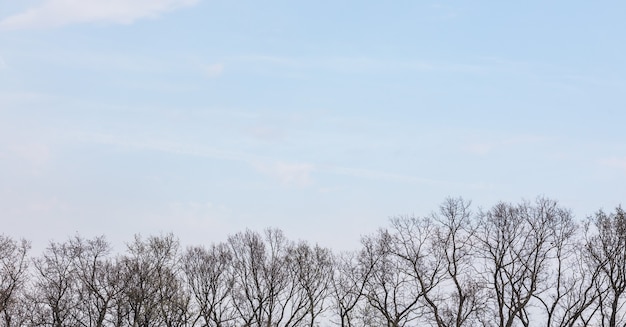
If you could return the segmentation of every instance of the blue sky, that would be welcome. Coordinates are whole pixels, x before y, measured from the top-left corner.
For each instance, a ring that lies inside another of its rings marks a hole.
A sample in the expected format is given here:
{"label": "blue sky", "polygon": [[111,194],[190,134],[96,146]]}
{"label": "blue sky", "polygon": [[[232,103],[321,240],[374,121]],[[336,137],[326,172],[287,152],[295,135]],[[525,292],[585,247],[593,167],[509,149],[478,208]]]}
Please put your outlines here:
{"label": "blue sky", "polygon": [[582,219],[600,208],[609,210],[624,201],[626,193],[626,59],[626,23],[623,2],[550,1],[517,3],[484,1],[313,1],[129,0],[0,0],[0,209],[4,234],[31,239],[37,246],[78,233],[88,236],[104,234],[118,246],[136,233],[149,234],[172,231],[186,244],[210,243],[247,228],[279,227],[294,239],[303,239],[340,249],[356,248],[360,236],[386,224],[388,217],[402,214],[429,215],[447,195],[472,199],[476,210],[499,201],[518,201],[544,195],[558,200]]}

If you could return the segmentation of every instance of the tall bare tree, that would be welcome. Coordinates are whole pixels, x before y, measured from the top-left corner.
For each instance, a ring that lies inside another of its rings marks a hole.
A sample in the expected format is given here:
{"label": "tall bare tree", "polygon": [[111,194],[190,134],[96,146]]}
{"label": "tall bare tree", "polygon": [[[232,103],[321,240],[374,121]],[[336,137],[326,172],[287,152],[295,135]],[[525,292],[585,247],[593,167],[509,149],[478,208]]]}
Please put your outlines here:
{"label": "tall bare tree", "polygon": [[[344,252],[335,256],[333,263],[334,270],[331,278],[333,306],[333,311],[337,317],[335,319],[335,323],[342,327],[348,327],[364,325],[359,319],[359,313],[362,309],[362,305],[365,289],[368,284],[370,276],[377,262],[371,261],[376,259],[376,256],[371,257],[367,255],[361,256],[356,252]],[[360,254],[365,254],[368,252],[363,252]]]}
{"label": "tall bare tree", "polygon": [[34,264],[36,275],[30,297],[33,306],[32,311],[32,324],[38,326],[51,326],[55,327],[74,326],[78,325],[78,318],[81,313],[77,310],[79,301],[77,294],[78,281],[77,274],[74,264],[74,250],[66,243],[59,243],[51,242],[41,257],[34,259]]}
{"label": "tall bare tree", "polygon": [[614,212],[608,214],[602,211],[598,211],[587,226],[586,244],[585,248],[592,271],[598,270],[600,278],[598,283],[599,287],[598,309],[600,314],[599,324],[604,327],[626,326],[626,214],[621,207],[617,207]]}
{"label": "tall bare tree", "polygon": [[441,281],[441,273],[444,267],[440,256],[431,241],[434,231],[434,227],[431,220],[409,217],[399,217],[391,219],[392,228],[388,230],[381,230],[373,236],[363,239],[363,254],[369,258],[366,262],[375,263],[373,271],[368,281],[365,292],[368,304],[378,312],[380,316],[381,324],[391,327],[397,327],[404,326],[417,320],[425,314],[425,302],[429,301],[428,295]]}
{"label": "tall bare tree", "polygon": [[[510,327],[518,323],[528,327],[531,322],[530,306],[533,299],[543,299],[544,303],[548,303],[547,297],[543,297],[552,285],[552,258],[558,251],[559,246],[563,246],[570,232],[563,229],[563,224],[569,220],[568,213],[559,208],[555,201],[540,197],[535,203],[523,202],[519,204],[499,203],[486,212],[482,212],[480,216],[478,239],[485,279],[490,284],[494,299],[493,314],[496,318],[492,323],[501,327]],[[550,314],[551,303],[546,310]]]}
{"label": "tall bare tree", "polygon": [[436,292],[429,292],[424,295],[427,304],[430,310],[431,321],[439,327],[446,327],[477,326],[484,315],[488,296],[486,286],[477,275],[475,259],[477,253],[476,244],[476,225],[470,209],[470,203],[460,198],[447,198],[440,206],[438,212],[433,214],[432,219],[436,225],[434,234],[427,236],[433,240],[433,256],[440,256],[442,261],[443,269],[437,272],[442,275],[434,277],[442,281],[436,285]]}
{"label": "tall bare tree", "polygon": [[75,274],[78,284],[76,290],[78,298],[77,310],[79,315],[77,322],[80,326],[93,327],[100,327],[107,326],[110,321],[115,325],[119,325],[111,315],[115,301],[120,295],[123,289],[114,261],[109,257],[111,253],[111,246],[103,236],[92,239],[85,239],[77,235],[68,241],[68,245],[71,249]]}
{"label": "tall bare tree", "polygon": [[206,248],[198,246],[188,248],[183,258],[182,264],[187,283],[193,298],[193,305],[196,315],[193,323],[199,323],[203,326],[211,326],[220,327],[235,326],[235,309],[231,297],[234,285],[234,280],[232,262],[233,258],[230,248],[225,244],[219,244]]}
{"label": "tall bare tree", "polygon": [[125,279],[124,298],[128,306],[128,324],[133,327],[164,326],[185,326],[189,321],[189,297],[184,290],[183,283],[178,273],[178,258],[179,244],[172,234],[162,236],[151,236],[144,241],[138,235],[128,247],[128,254],[122,260]]}
{"label": "tall bare tree", "polygon": [[538,302],[537,306],[545,317],[545,326],[550,327],[571,327],[581,325],[587,325],[595,310],[594,303],[599,297],[597,285],[599,274],[599,269],[590,269],[582,255],[579,228],[570,211],[558,205],[556,201],[540,198],[535,205],[535,214],[538,218],[531,220],[541,224],[541,228],[547,230],[547,236],[549,240],[547,264],[547,273],[542,292],[535,292],[534,297]]}
{"label": "tall bare tree", "polygon": [[4,235],[0,235],[0,326],[6,327],[19,326],[25,323],[25,316],[23,303],[20,303],[23,299],[24,286],[27,280],[28,259],[27,255],[30,248],[30,243],[25,240],[16,241]]}
{"label": "tall bare tree", "polygon": [[248,230],[248,231],[230,236],[228,242],[233,254],[233,265],[235,282],[233,289],[233,295],[234,305],[238,314],[239,321],[239,325],[244,326],[264,326],[267,322],[266,313],[270,295],[264,274],[267,258],[264,240],[260,234]]}
{"label": "tall bare tree", "polygon": [[305,325],[311,327],[315,326],[321,313],[325,311],[325,301],[327,297],[330,280],[332,273],[332,255],[330,250],[317,245],[312,248],[307,242],[300,242],[297,246],[291,247],[287,254],[290,262],[292,280],[297,291],[295,299],[292,303],[296,303],[295,307],[301,306],[303,309],[298,314],[297,320],[292,320],[292,325]]}
{"label": "tall bare tree", "polygon": [[276,229],[267,229],[263,235],[250,231],[233,235],[229,238],[228,243],[232,250],[235,281],[233,292],[234,303],[240,320],[239,325],[244,326],[293,326],[302,320],[306,312],[306,304],[298,292],[298,285],[294,281],[290,262],[287,256],[292,246],[281,231]]}

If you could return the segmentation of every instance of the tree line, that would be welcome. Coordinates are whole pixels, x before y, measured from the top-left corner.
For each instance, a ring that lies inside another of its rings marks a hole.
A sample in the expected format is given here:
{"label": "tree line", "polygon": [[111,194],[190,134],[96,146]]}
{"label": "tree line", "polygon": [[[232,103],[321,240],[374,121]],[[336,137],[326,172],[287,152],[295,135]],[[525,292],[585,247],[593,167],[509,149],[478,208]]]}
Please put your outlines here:
{"label": "tree line", "polygon": [[280,229],[268,229],[261,232],[248,230],[229,236],[225,242],[182,248],[174,235],[135,236],[124,253],[115,254],[104,237],[87,239],[77,235],[63,242],[51,242],[40,256],[30,257],[29,242],[0,235],[0,326],[146,326],[284,327],[299,326],[429,326],[446,327],[477,326],[489,327],[536,326],[560,327],[593,326],[613,327],[626,325],[626,215],[620,207],[609,213],[600,210],[583,221],[576,221],[571,212],[553,200],[541,197],[532,202],[498,203],[492,207],[472,212],[470,202],[460,198],[447,198],[435,213],[427,217],[400,216],[391,218],[387,226],[363,237],[358,250],[339,252],[306,242],[289,240]]}

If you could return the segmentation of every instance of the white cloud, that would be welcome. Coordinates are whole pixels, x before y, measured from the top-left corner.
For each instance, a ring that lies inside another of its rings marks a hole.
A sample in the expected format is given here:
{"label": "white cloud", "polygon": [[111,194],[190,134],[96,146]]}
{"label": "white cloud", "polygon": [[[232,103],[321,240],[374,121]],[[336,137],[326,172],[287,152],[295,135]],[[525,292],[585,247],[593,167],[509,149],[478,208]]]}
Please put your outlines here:
{"label": "white cloud", "polygon": [[283,129],[276,127],[265,125],[256,125],[258,126],[251,127],[246,130],[247,134],[258,140],[267,141],[279,141],[284,139],[285,133]]}
{"label": "white cloud", "polygon": [[207,77],[214,78],[218,77],[223,73],[224,69],[224,68],[223,64],[213,64],[205,67],[204,70]]}
{"label": "white cloud", "polygon": [[156,17],[164,12],[195,4],[200,0],[45,0],[43,3],[26,11],[6,18],[0,21],[0,29],[22,29],[55,27],[72,24],[95,22],[101,22],[129,24],[139,19],[149,17]]}
{"label": "white cloud", "polygon": [[258,69],[260,63],[268,66],[288,68],[290,76],[300,76],[295,72],[308,69],[337,71],[344,73],[381,73],[432,72],[465,73],[474,74],[486,71],[487,67],[477,64],[455,63],[427,60],[412,60],[408,61],[388,60],[379,58],[358,56],[303,57],[289,57],[258,55],[249,55],[230,58],[234,61],[242,64],[253,63],[255,69]]}
{"label": "white cloud", "polygon": [[7,68],[8,67],[6,63],[2,57],[0,55],[0,70],[3,70]]}
{"label": "white cloud", "polygon": [[275,178],[284,186],[289,186],[304,187],[310,185],[312,182],[311,174],[315,168],[313,164],[299,163],[293,163],[277,162],[272,164],[257,163],[255,166],[258,170]]}
{"label": "white cloud", "polygon": [[472,143],[474,144],[470,144],[465,147],[465,151],[475,155],[484,155],[489,153],[495,146],[494,144],[486,143]]}
{"label": "white cloud", "polygon": [[600,161],[601,164],[608,167],[615,168],[622,170],[626,173],[626,158],[609,158]]}
{"label": "white cloud", "polygon": [[315,182],[311,176],[313,172],[324,173],[354,177],[361,179],[429,185],[448,187],[460,187],[475,190],[494,189],[497,185],[478,183],[456,183],[448,181],[424,178],[390,172],[350,167],[325,166],[314,163],[294,163],[282,161],[274,157],[260,156],[244,152],[240,152],[194,144],[189,144],[155,140],[145,141],[137,140],[133,141],[131,137],[117,137],[112,135],[94,134],[81,134],[74,138],[110,145],[153,150],[180,155],[203,157],[246,163],[258,171],[275,179],[282,185],[288,187],[305,187],[310,186]]}
{"label": "white cloud", "polygon": [[100,144],[106,144],[110,145],[141,149],[146,149],[181,155],[211,158],[223,160],[227,160],[247,162],[251,162],[258,159],[249,154],[196,144],[181,143],[155,139],[147,140],[135,139],[131,136],[119,136],[108,134],[84,133],[78,133],[74,138],[94,142]]}
{"label": "white cloud", "polygon": [[496,184],[477,183],[451,182],[450,181],[425,178],[397,173],[358,168],[338,167],[321,167],[319,170],[323,172],[327,172],[340,175],[366,179],[397,183],[406,183],[427,185],[448,188],[461,188],[475,190],[491,190],[497,188]]}
{"label": "white cloud", "polygon": [[49,145],[34,143],[28,144],[12,144],[8,146],[8,151],[11,156],[15,157],[35,165],[42,165],[47,163],[51,158],[51,151]]}
{"label": "white cloud", "polygon": [[184,202],[177,201],[175,202],[168,203],[167,208],[161,215],[164,215],[162,223],[166,224],[169,222],[175,221],[177,225],[185,225],[194,228],[202,228],[208,226],[219,224],[221,220],[228,216],[231,211],[222,205],[216,205],[212,202],[182,201]]}
{"label": "white cloud", "polygon": [[502,148],[510,148],[521,145],[539,143],[547,140],[546,137],[530,135],[525,135],[517,137],[489,142],[478,142],[469,144],[464,147],[465,151],[471,154],[478,155],[485,155]]}

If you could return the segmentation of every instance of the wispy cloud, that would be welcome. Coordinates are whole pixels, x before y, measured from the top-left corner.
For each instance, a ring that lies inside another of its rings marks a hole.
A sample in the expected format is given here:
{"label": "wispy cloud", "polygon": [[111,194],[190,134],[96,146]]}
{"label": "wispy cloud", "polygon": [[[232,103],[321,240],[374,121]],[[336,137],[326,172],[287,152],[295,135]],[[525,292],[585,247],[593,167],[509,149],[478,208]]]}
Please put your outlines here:
{"label": "wispy cloud", "polygon": [[[50,160],[51,156],[51,151],[49,146],[45,144],[31,143],[27,144],[12,144],[8,145],[6,150],[9,156],[20,159],[35,165],[41,165],[45,164]],[[2,157],[2,152],[0,152],[0,157]]]}
{"label": "wispy cloud", "polygon": [[480,183],[461,183],[432,179],[386,171],[366,169],[358,167],[343,167],[331,165],[323,165],[313,162],[299,162],[295,160],[255,155],[250,153],[227,150],[207,146],[155,140],[132,141],[128,138],[122,138],[111,135],[85,134],[80,139],[103,144],[151,150],[181,155],[211,158],[246,163],[259,172],[275,179],[284,187],[308,187],[314,185],[313,173],[340,175],[368,180],[373,180],[396,183],[402,183],[448,187],[459,187],[469,189],[494,189],[495,185]]}
{"label": "wispy cloud", "polygon": [[0,58],[0,70],[3,70],[7,68],[8,66],[2,57],[1,55]]}
{"label": "wispy cloud", "polygon": [[178,224],[186,225],[193,228],[202,228],[208,226],[214,226],[217,224],[222,224],[224,218],[230,215],[231,210],[223,205],[217,205],[209,201],[204,202],[194,201],[175,201],[167,204],[167,210],[162,213],[163,223],[166,223],[174,221]]}
{"label": "wispy cloud", "polygon": [[275,162],[270,164],[260,163],[255,164],[255,166],[259,171],[277,179],[283,186],[305,187],[311,185],[313,181],[311,175],[315,168],[314,165],[307,163],[297,163]]}
{"label": "wispy cloud", "polygon": [[257,156],[242,152],[231,151],[200,145],[195,145],[164,141],[149,140],[145,141],[132,141],[128,139],[122,139],[112,135],[93,134],[91,135],[85,135],[82,139],[88,139],[94,142],[105,144],[157,151],[182,155],[212,158],[220,160],[224,160],[240,162],[245,162],[261,173],[268,175],[279,181],[281,185],[289,187],[293,186],[298,187],[304,187],[312,184],[311,174],[314,170],[314,165],[307,163],[293,163],[265,157]]}
{"label": "wispy cloud", "polygon": [[223,160],[250,162],[258,160],[255,156],[240,152],[224,150],[218,148],[200,145],[149,139],[143,140],[128,138],[123,138],[119,136],[108,134],[97,134],[93,133],[81,134],[79,133],[77,137],[80,139],[96,143],[139,149],[143,149],[182,155],[211,158]]}
{"label": "wispy cloud", "polygon": [[600,159],[600,164],[604,166],[619,169],[626,173],[626,158],[620,158],[612,157],[614,158],[609,158],[601,160]]}
{"label": "wispy cloud", "polygon": [[461,188],[475,190],[493,189],[497,187],[495,184],[475,183],[471,183],[453,182],[442,180],[426,178],[398,173],[375,170],[358,168],[340,167],[320,167],[320,171],[326,172],[334,174],[366,179],[397,183],[404,183],[426,185],[451,188]]}
{"label": "wispy cloud", "polygon": [[546,140],[545,137],[530,135],[520,136],[497,141],[483,142],[479,142],[471,143],[465,146],[464,149],[467,152],[476,155],[485,155],[502,148],[507,148],[519,145],[525,144],[529,144],[541,142]]}
{"label": "wispy cloud", "polygon": [[35,215],[41,216],[42,215],[49,215],[55,213],[62,213],[66,214],[71,208],[70,204],[69,204],[55,196],[49,197],[44,197],[38,194],[31,197],[15,199],[11,199],[15,201],[6,201],[0,202],[0,210],[9,217],[27,217]]}
{"label": "wispy cloud", "polygon": [[129,24],[139,19],[156,17],[165,12],[196,4],[200,0],[46,0],[38,6],[29,9],[24,12],[8,17],[0,21],[0,29],[24,29],[57,27],[72,24],[96,22],[101,22],[123,24]]}
{"label": "wispy cloud", "polygon": [[285,131],[280,128],[267,125],[257,125],[247,129],[246,133],[251,136],[255,139],[265,141],[282,141],[285,137]]}
{"label": "wispy cloud", "polygon": [[345,73],[390,73],[407,72],[411,73],[424,72],[463,73],[471,74],[482,73],[488,70],[486,66],[478,64],[445,62],[434,60],[393,60],[389,59],[358,56],[303,57],[290,57],[266,55],[249,55],[230,58],[232,62],[241,64],[252,63],[256,65],[260,63],[269,66],[289,68],[291,71],[309,69],[335,71]]}
{"label": "wispy cloud", "polygon": [[449,5],[445,5],[438,3],[435,4],[432,4],[430,7],[436,14],[435,18],[441,20],[448,20],[456,18],[460,16],[460,9]]}
{"label": "wispy cloud", "polygon": [[212,64],[204,67],[204,71],[207,77],[211,78],[215,78],[220,76],[223,72],[224,70],[224,66],[225,65],[217,63],[219,64]]}

